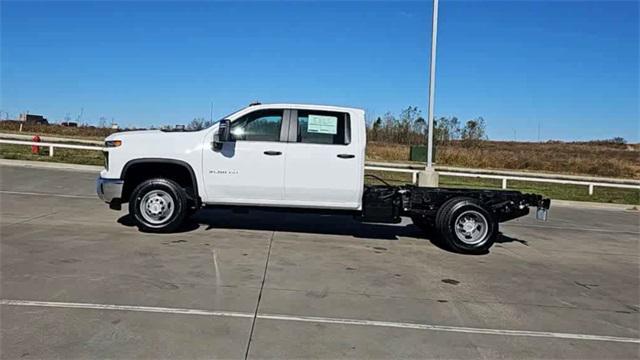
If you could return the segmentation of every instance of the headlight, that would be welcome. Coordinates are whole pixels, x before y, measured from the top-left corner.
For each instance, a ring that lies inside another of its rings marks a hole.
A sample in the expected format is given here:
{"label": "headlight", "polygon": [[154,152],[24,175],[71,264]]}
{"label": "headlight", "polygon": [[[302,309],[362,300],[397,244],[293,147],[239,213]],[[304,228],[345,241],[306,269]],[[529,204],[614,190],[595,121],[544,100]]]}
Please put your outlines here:
{"label": "headlight", "polygon": [[108,140],[110,141],[105,141],[105,147],[118,147],[122,145],[122,141],[120,140]]}

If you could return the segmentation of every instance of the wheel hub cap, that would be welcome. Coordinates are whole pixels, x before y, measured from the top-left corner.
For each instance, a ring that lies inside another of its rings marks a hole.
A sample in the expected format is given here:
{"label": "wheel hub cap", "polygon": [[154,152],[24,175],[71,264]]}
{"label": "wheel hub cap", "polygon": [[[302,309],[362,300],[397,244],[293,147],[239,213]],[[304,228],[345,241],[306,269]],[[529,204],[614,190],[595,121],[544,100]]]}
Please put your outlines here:
{"label": "wheel hub cap", "polygon": [[456,218],[455,225],[455,231],[456,235],[461,241],[470,245],[478,245],[485,242],[489,229],[488,222],[485,216],[474,210],[469,210],[462,213]]}
{"label": "wheel hub cap", "polygon": [[140,212],[143,218],[148,222],[152,224],[160,224],[166,221],[173,215],[174,209],[174,203],[172,197],[166,192],[162,190],[153,190],[144,195],[140,203]]}

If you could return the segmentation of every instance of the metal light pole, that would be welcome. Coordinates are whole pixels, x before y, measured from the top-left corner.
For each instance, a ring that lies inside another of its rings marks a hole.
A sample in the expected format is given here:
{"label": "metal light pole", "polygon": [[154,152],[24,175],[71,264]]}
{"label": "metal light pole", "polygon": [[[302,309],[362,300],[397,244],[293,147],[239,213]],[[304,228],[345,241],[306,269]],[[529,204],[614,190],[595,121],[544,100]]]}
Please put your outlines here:
{"label": "metal light pole", "polygon": [[432,30],[430,67],[429,88],[428,111],[428,140],[427,167],[428,169],[433,167],[433,143],[434,103],[435,81],[436,50],[437,38],[438,16],[438,6],[439,0],[433,0]]}

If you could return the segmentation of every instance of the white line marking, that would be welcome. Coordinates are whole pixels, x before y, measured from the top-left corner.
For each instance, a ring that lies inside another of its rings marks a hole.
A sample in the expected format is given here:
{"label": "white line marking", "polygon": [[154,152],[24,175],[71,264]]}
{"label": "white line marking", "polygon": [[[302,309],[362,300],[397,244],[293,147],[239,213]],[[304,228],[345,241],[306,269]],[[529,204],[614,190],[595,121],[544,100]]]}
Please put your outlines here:
{"label": "white line marking", "polygon": [[161,313],[175,314],[198,315],[211,316],[232,317],[253,318],[254,314],[249,313],[222,311],[216,311],[193,309],[139,306],[103,304],[81,303],[57,302],[36,301],[18,300],[11,300],[1,299],[0,305],[26,306],[43,307],[72,308],[106,310],[129,311]]}
{"label": "white line marking", "polygon": [[[538,331],[512,330],[463,327],[410,323],[393,322],[368,320],[286,315],[274,314],[258,314],[256,318],[271,320],[323,323],[346,325],[371,326],[449,332],[481,334],[490,335],[535,337],[595,341],[603,341],[629,343],[640,343],[640,339],[634,338],[608,336]],[[47,307],[126,311],[210,316],[248,318],[254,318],[254,313],[203,310],[193,309],[139,306],[79,303],[14,300],[1,299],[0,305]]]}
{"label": "white line marking", "polygon": [[220,272],[217,259],[216,253],[215,249],[212,249],[212,256],[214,268],[213,269],[215,274],[216,280],[216,284],[221,285],[222,285],[221,275]]}
{"label": "white line marking", "polygon": [[411,323],[403,323],[380,321],[318,317],[260,314],[257,318],[287,321],[293,321],[338,324],[349,325],[372,326],[412,329],[437,331],[481,334],[511,336],[522,336],[535,337],[556,338],[582,340],[603,341],[634,343],[640,343],[640,339],[619,337],[581,334],[561,333],[539,331],[511,330],[480,328],[435,325]]}
{"label": "white line marking", "polygon": [[4,190],[0,190],[0,193],[16,195],[40,196],[60,197],[67,198],[73,198],[94,199],[98,199],[97,194],[96,196],[80,195],[55,194],[44,193],[26,192],[8,191]]}

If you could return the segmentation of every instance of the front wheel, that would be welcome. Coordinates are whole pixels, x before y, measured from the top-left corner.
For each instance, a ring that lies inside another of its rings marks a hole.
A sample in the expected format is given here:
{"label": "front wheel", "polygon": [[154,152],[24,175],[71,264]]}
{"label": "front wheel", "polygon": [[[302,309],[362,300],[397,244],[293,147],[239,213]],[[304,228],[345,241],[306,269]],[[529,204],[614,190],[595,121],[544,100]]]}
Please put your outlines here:
{"label": "front wheel", "polygon": [[133,191],[129,203],[129,213],[134,219],[140,230],[150,232],[171,232],[177,229],[182,223],[187,213],[187,196],[185,190],[172,180],[158,178],[147,180],[139,184]]}
{"label": "front wheel", "polygon": [[486,253],[488,249],[492,246],[498,233],[498,223],[494,216],[477,200],[470,198],[455,198],[446,202],[439,210],[436,219],[436,226],[439,232],[446,242],[449,247],[458,252],[477,254]]}

